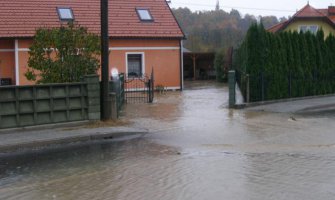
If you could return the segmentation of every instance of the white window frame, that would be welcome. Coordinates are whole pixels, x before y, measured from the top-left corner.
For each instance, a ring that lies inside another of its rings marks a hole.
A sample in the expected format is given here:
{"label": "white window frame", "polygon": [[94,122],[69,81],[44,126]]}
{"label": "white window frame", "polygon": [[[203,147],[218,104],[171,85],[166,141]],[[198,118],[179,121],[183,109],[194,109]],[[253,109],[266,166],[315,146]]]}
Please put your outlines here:
{"label": "white window frame", "polygon": [[[305,33],[309,31],[310,33],[315,34],[318,32],[319,28],[319,26],[317,25],[300,25],[298,29],[299,34],[302,30],[301,31],[302,27],[306,27],[306,32],[303,33]],[[311,29],[312,26],[316,26],[317,28],[315,32],[312,32]]]}
{"label": "white window frame", "polygon": [[[126,76],[128,76],[128,55],[141,55],[142,59],[142,77],[145,74],[145,53],[143,52],[126,52],[125,60],[126,64]],[[141,77],[137,77],[140,78],[141,78]]]}

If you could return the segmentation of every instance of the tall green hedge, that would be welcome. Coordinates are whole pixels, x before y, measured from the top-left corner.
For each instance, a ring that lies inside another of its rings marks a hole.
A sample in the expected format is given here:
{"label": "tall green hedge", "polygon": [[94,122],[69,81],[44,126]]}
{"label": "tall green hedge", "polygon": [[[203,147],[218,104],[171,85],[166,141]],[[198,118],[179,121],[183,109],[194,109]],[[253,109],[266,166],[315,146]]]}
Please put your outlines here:
{"label": "tall green hedge", "polygon": [[215,56],[214,65],[216,72],[216,78],[218,82],[225,82],[227,78],[227,75],[224,69],[224,53],[221,49],[221,51],[217,52]]}
{"label": "tall green hedge", "polygon": [[[262,24],[253,24],[248,31],[245,39],[237,51],[235,58],[235,68],[243,74],[249,74],[250,96],[250,101],[256,101],[277,99],[334,93],[335,91],[335,37],[331,34],[325,39],[323,30],[319,30],[317,34],[292,32],[283,32],[274,34],[266,31]],[[242,89],[245,88],[246,80],[242,76],[240,85]]]}

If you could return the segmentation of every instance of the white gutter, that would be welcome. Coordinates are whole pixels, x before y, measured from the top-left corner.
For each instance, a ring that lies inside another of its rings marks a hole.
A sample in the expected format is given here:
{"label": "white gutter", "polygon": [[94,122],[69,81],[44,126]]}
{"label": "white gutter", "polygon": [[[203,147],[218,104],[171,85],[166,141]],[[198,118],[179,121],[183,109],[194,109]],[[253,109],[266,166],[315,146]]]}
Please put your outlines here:
{"label": "white gutter", "polygon": [[19,65],[19,48],[18,41],[19,40],[15,39],[15,51],[14,49],[15,53],[15,79],[16,85],[19,85],[20,84]]}

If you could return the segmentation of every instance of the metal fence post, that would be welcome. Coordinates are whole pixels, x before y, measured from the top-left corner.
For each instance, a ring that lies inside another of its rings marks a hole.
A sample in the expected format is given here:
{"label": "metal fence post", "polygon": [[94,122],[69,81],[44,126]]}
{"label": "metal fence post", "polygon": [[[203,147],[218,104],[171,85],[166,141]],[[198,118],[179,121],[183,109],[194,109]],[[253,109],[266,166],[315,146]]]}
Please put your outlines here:
{"label": "metal fence post", "polygon": [[292,95],[292,74],[290,70],[289,74],[289,78],[288,76],[289,80],[289,96],[291,99]]}
{"label": "metal fence post", "polygon": [[148,102],[151,103],[151,80],[149,79],[147,83],[148,91],[147,90],[148,94]]}
{"label": "metal fence post", "polygon": [[151,83],[150,87],[151,85],[151,91],[152,89],[151,94],[151,98],[150,103],[152,103],[154,98],[154,70],[152,67],[151,78]]}
{"label": "metal fence post", "polygon": [[110,105],[111,110],[110,113],[111,113],[110,117],[112,120],[116,120],[118,117],[118,112],[119,114],[118,109],[117,94],[118,93],[113,92],[109,94],[109,96],[111,100],[111,107]]}
{"label": "metal fence post", "polygon": [[235,70],[232,70],[228,72],[228,76],[229,92],[229,107],[232,108],[235,106],[236,102],[236,93],[235,89],[236,85],[236,74]]}
{"label": "metal fence post", "polygon": [[264,101],[265,95],[264,96],[265,91],[264,80],[264,74],[265,73],[261,72],[261,100]]}
{"label": "metal fence post", "polygon": [[316,69],[314,69],[313,72],[313,95],[317,95],[317,88],[318,78]]}
{"label": "metal fence post", "polygon": [[112,79],[109,86],[110,88],[109,98],[110,96],[111,106],[110,111],[111,111],[110,115],[111,119],[115,119],[118,118],[120,112],[124,102],[124,76],[123,74],[119,74],[118,76],[112,78]]}
{"label": "metal fence post", "polygon": [[250,101],[250,83],[249,80],[250,82],[249,74],[246,74],[246,102],[249,103]]}

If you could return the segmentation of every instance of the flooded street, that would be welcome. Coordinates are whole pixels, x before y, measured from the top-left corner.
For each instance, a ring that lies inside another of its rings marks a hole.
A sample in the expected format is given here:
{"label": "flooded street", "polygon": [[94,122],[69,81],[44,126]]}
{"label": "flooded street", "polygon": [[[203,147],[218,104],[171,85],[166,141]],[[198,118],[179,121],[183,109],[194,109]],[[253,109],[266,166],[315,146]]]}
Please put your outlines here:
{"label": "flooded street", "polygon": [[330,113],[309,115],[284,113],[275,113],[228,109],[228,88],[224,85],[212,82],[187,83],[185,91],[156,94],[155,104],[127,104],[123,113],[123,120],[130,121],[130,126],[149,129],[150,133],[143,137],[138,138],[87,144],[77,144],[62,150],[56,150],[52,152],[29,155],[19,155],[15,160],[10,157],[0,158],[0,199],[108,199],[131,200],[212,200],[231,199],[238,200],[253,199],[257,200],[284,199],[335,199],[335,193],[335,131],[334,115]]}

